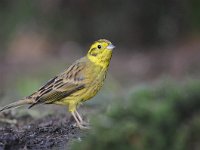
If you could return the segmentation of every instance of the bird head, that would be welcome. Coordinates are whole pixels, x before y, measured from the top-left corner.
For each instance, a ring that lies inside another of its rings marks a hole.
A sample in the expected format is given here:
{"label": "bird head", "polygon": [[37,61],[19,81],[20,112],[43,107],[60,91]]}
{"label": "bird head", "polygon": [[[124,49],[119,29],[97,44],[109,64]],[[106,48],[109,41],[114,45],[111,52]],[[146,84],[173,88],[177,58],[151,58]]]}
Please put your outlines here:
{"label": "bird head", "polygon": [[115,47],[111,42],[105,39],[101,39],[96,41],[91,45],[91,46],[88,52],[87,56],[89,60],[97,64],[98,65],[104,66],[108,64],[109,64],[110,60],[112,56],[112,51]]}

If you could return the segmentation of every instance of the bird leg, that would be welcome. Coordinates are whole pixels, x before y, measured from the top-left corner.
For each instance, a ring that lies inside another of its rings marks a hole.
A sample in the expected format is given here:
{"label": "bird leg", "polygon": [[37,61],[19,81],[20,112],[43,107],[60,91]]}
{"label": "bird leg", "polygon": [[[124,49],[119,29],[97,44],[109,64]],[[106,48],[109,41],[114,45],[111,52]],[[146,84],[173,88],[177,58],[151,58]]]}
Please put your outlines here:
{"label": "bird leg", "polygon": [[74,112],[71,113],[75,120],[77,125],[80,129],[90,129],[87,127],[82,125],[81,123]]}
{"label": "bird leg", "polygon": [[83,120],[81,116],[78,112],[79,111],[75,110],[75,113],[78,118],[80,122],[83,122]]}
{"label": "bird leg", "polygon": [[78,112],[79,111],[75,110],[75,113],[81,124],[84,125],[88,126],[90,124],[84,121],[83,120],[81,116]]}

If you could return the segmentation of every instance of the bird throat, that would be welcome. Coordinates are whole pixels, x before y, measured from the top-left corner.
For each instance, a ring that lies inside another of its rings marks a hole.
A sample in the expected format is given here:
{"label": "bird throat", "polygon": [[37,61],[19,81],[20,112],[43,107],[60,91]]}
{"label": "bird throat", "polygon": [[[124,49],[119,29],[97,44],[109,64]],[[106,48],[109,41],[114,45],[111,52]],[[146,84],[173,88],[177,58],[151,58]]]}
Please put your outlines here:
{"label": "bird throat", "polygon": [[100,66],[105,69],[106,68],[108,67],[112,56],[112,52],[108,53],[106,55],[103,53],[104,54],[100,54],[97,56],[90,56],[92,55],[88,56],[88,59],[96,65]]}

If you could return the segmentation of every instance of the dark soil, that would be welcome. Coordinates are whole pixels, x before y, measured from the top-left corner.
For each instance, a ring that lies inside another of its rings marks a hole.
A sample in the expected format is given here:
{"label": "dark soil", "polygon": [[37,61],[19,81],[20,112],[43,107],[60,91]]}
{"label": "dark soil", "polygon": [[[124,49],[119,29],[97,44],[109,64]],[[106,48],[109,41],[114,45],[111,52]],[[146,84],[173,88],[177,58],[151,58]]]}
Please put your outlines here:
{"label": "dark soil", "polygon": [[4,123],[0,122],[0,150],[4,150],[33,149],[65,149],[65,150],[69,149],[70,145],[70,141],[75,140],[79,140],[81,139],[80,134],[81,134],[81,130],[79,128],[75,127],[75,123],[73,119],[74,118],[69,118],[63,115],[59,116],[48,116],[44,118],[36,120],[35,120],[30,116],[25,116],[18,118],[17,117],[17,122],[16,124]]}

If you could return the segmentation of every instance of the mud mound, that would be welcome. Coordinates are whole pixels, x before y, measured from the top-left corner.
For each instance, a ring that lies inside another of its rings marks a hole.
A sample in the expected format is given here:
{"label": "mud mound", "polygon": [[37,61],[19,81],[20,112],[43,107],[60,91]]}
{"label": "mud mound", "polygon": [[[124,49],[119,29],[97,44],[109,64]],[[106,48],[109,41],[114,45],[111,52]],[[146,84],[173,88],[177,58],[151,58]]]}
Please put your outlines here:
{"label": "mud mound", "polygon": [[0,123],[0,150],[1,150],[7,149],[5,150],[29,149],[69,149],[70,142],[74,139],[80,140],[80,129],[74,126],[75,122],[72,118],[67,118],[66,116],[62,116],[58,117],[50,116],[43,118],[44,119],[35,120],[29,116],[27,117],[26,115],[26,118],[19,118],[16,124]]}

